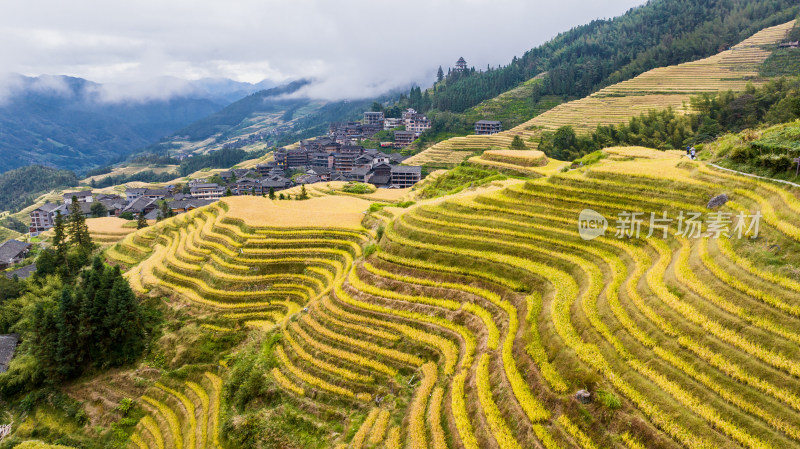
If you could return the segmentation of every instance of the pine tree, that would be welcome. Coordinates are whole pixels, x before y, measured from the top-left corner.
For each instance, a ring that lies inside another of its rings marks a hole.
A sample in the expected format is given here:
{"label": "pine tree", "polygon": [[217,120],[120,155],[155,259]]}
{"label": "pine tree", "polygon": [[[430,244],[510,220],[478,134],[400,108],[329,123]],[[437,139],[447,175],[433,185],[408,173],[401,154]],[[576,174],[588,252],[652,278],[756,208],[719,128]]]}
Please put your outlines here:
{"label": "pine tree", "polygon": [[301,187],[301,192],[298,198],[298,199],[303,200],[305,200],[309,198],[305,185],[304,183]]}
{"label": "pine tree", "polygon": [[75,310],[73,297],[69,289],[65,287],[62,291],[56,316],[57,340],[55,348],[56,350],[55,357],[53,361],[56,371],[61,379],[65,379],[70,378],[78,369],[78,355],[81,348],[78,347],[76,339],[77,335],[73,320],[77,317]]}
{"label": "pine tree", "polygon": [[71,244],[76,246],[87,252],[91,252],[93,250],[93,246],[87,225],[86,224],[85,217],[81,209],[80,204],[76,196],[73,196],[68,219],[69,223],[69,235]]}
{"label": "pine tree", "polygon": [[167,203],[166,201],[162,201],[160,205],[160,213],[163,219],[169,218],[175,215],[174,214],[174,213]]}
{"label": "pine tree", "polygon": [[513,139],[511,144],[510,147],[511,150],[527,150],[527,148],[524,142],[520,136],[516,135]]}
{"label": "pine tree", "polygon": [[224,195],[225,197],[229,197],[232,196],[232,192],[230,188],[231,187],[228,187],[225,192]]}
{"label": "pine tree", "polygon": [[444,77],[443,69],[440,65],[437,72],[437,82],[439,82],[443,81]]}
{"label": "pine tree", "polygon": [[118,267],[115,272],[115,280],[110,293],[110,299],[105,323],[109,332],[112,351],[110,365],[119,365],[133,362],[144,349],[144,334],[139,306],[138,302],[128,283],[120,274]]}
{"label": "pine tree", "polygon": [[273,187],[270,187],[269,190],[269,199],[274,200],[275,200],[275,192]]}
{"label": "pine tree", "polygon": [[67,260],[67,253],[69,244],[66,239],[64,218],[60,211],[56,211],[56,215],[54,221],[54,235],[52,245],[56,253],[56,261],[59,266],[66,264]]}
{"label": "pine tree", "polygon": [[146,221],[144,212],[140,212],[138,216],[137,221],[137,229],[141,229],[146,227],[148,226],[147,221]]}
{"label": "pine tree", "polygon": [[44,303],[40,301],[36,303],[33,316],[33,334],[32,338],[33,346],[33,353],[38,361],[46,380],[52,382],[56,380],[54,360],[56,359],[57,349],[57,333],[56,320],[53,312],[46,309]]}

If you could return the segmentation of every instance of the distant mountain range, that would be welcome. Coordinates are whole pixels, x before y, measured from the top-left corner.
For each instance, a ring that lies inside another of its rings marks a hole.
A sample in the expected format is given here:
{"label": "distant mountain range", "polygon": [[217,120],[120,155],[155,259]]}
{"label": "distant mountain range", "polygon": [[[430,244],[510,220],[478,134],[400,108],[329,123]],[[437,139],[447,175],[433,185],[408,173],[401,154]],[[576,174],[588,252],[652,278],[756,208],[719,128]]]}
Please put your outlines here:
{"label": "distant mountain range", "polygon": [[152,144],[161,138],[222,109],[229,104],[254,92],[273,87],[273,83],[266,81],[257,84],[243,83],[225,79],[205,79],[189,81],[172,78],[163,78],[138,85],[103,85],[79,78],[47,75],[32,77],[12,74],[0,77],[0,172],[32,164],[38,164],[80,171],[119,160],[134,151]]}

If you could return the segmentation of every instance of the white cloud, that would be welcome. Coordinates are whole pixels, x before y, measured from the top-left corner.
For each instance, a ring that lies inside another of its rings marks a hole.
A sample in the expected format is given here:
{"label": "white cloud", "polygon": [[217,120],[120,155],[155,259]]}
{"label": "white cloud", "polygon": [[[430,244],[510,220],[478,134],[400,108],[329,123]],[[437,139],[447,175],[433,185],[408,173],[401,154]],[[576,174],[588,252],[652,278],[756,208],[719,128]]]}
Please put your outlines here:
{"label": "white cloud", "polygon": [[[553,1],[508,0],[408,0],[401,2],[366,0],[243,0],[232,1],[191,0],[140,0],[133,2],[99,0],[0,2],[0,72],[18,72],[26,75],[63,74],[124,87],[108,94],[108,98],[127,98],[166,95],[181,91],[175,83],[165,83],[163,76],[190,79],[219,76],[252,83],[264,78],[281,82],[306,77],[320,81],[308,89],[308,94],[324,98],[365,97],[414,82],[429,86],[437,66],[449,67],[460,55],[477,68],[502,64],[561,32],[596,18],[616,16],[645,0],[567,0]],[[143,86],[151,80],[156,80],[150,88]]]}

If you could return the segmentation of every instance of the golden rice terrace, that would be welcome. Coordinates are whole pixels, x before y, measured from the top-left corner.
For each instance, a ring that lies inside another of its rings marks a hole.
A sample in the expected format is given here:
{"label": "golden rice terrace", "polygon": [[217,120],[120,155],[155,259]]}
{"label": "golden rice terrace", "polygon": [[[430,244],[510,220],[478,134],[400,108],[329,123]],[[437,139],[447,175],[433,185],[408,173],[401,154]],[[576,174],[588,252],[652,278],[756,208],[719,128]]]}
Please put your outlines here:
{"label": "golden rice terrace", "polygon": [[[390,206],[365,217],[368,201],[331,194],[306,201],[273,201],[263,198],[235,199],[189,213],[131,235],[107,253],[110,258],[131,267],[129,278],[143,294],[169,294],[204,316],[208,333],[250,328],[251,337],[264,342],[262,372],[285,406],[299,410],[309,424],[330,429],[321,448],[784,448],[800,446],[800,215],[798,192],[784,186],[721,172],[672,152],[627,148],[607,150],[609,157],[593,166],[528,181],[517,181],[450,198],[424,201],[405,209]],[[216,448],[226,423],[237,415],[222,393],[229,372],[222,366],[216,374],[198,374],[182,384],[157,384],[142,396],[147,413],[130,442],[130,448]],[[577,219],[584,209],[594,210],[609,220],[605,234],[591,240],[580,237]],[[699,236],[678,227],[677,216],[699,211],[706,223]],[[713,211],[705,208],[710,198],[725,192],[731,201]],[[644,217],[636,228],[618,224],[631,211]],[[708,223],[721,218],[729,237]],[[676,219],[669,225],[651,221],[651,215]],[[306,212],[288,219],[283,206]]]}

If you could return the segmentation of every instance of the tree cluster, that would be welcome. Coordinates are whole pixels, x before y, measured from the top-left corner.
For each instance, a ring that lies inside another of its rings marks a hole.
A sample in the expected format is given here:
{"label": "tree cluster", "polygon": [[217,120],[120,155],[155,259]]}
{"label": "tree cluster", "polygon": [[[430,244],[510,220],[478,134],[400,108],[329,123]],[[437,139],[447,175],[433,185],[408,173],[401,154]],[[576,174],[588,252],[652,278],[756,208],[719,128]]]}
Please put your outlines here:
{"label": "tree cluster", "polygon": [[56,304],[37,302],[33,316],[31,339],[33,354],[44,377],[50,382],[57,382],[80,376],[86,369],[118,366],[133,362],[144,350],[145,333],[144,318],[138,302],[128,283],[122,276],[118,267],[106,267],[100,258],[96,257],[90,269],[83,272],[75,286],[62,289]]}
{"label": "tree cluster", "polygon": [[57,274],[64,278],[69,278],[78,270],[87,264],[90,256],[95,247],[90,235],[86,221],[76,197],[73,197],[69,215],[65,217],[58,211],[54,219],[53,236],[51,248],[42,251],[36,261],[37,265],[36,275],[41,277],[51,274]]}

